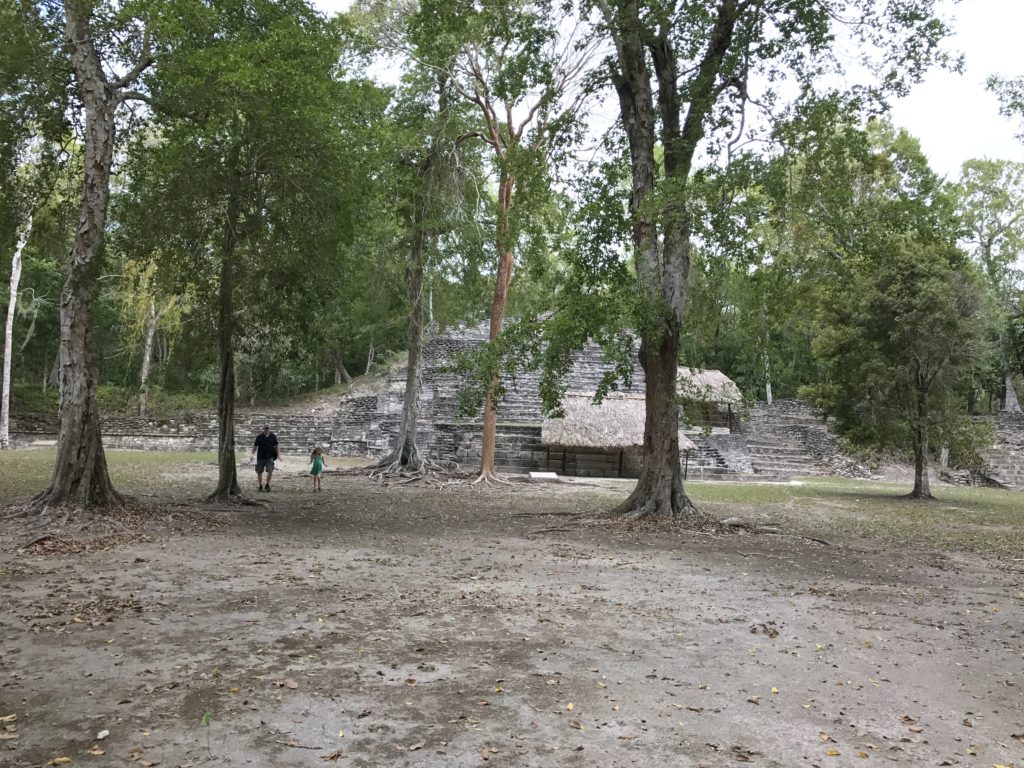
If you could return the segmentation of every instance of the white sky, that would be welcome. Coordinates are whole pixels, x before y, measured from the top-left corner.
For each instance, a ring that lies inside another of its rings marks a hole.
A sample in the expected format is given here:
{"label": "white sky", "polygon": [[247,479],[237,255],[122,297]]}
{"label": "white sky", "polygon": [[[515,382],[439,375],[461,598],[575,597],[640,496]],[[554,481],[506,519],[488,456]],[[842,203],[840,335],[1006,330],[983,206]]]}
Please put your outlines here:
{"label": "white sky", "polygon": [[965,69],[962,75],[934,70],[908,97],[893,105],[893,122],[919,138],[934,170],[951,178],[957,176],[962,161],[980,157],[1024,161],[1024,144],[1014,137],[1018,129],[1014,123],[1000,116],[996,97],[985,89],[985,81],[991,75],[1024,76],[1024,58],[1021,54],[1024,31],[1024,3],[1020,0],[965,0],[957,6],[947,0],[944,4],[946,15],[953,16],[955,33],[950,45],[965,55]]}
{"label": "white sky", "polygon": [[[963,0],[958,4],[951,0],[942,0],[942,14],[953,19],[954,35],[948,46],[965,54],[965,68],[961,75],[935,70],[905,98],[893,104],[892,121],[918,138],[935,171],[952,179],[958,176],[960,165],[966,160],[980,157],[1024,161],[1024,145],[1016,138],[1017,124],[1000,116],[996,97],[985,89],[985,81],[992,74],[1011,76],[1024,75],[1024,58],[1021,54],[1024,31],[1024,0]],[[343,11],[351,5],[351,0],[311,0],[318,7],[328,13]]]}

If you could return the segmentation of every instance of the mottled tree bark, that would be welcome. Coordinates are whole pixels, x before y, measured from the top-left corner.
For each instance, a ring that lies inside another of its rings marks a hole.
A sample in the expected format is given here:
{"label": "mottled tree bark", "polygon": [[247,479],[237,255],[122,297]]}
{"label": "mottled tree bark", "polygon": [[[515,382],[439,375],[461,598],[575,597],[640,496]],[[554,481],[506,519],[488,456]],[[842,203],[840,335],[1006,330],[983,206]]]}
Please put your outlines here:
{"label": "mottled tree bark", "polygon": [[159,318],[156,308],[155,297],[151,296],[147,313],[140,373],[140,384],[139,388],[137,413],[141,418],[146,416],[148,404],[148,385],[154,341]]}
{"label": "mottled tree bark", "polygon": [[[115,136],[115,111],[126,94],[108,81],[93,40],[88,5],[74,0],[65,0],[65,35],[84,112],[84,183],[76,231],[61,297],[59,367],[60,405],[56,462],[49,488],[33,500],[33,508],[41,512],[50,506],[67,505],[82,507],[116,504],[121,500],[111,484],[103,450],[96,393],[98,374],[92,310],[98,287],[109,198],[111,170]],[[146,65],[140,61],[138,72]]]}
{"label": "mottled tree bark", "polygon": [[411,472],[419,472],[423,463],[418,450],[417,439],[422,387],[422,357],[424,328],[423,324],[424,246],[425,237],[422,204],[418,204],[410,250],[410,257],[406,272],[410,307],[408,341],[408,361],[402,418],[394,452],[380,463]]}
{"label": "mottled tree bark", "polygon": [[[736,0],[719,0],[717,18],[699,67],[690,77],[685,118],[677,62],[669,29],[663,25],[652,35],[637,0],[626,0],[613,4],[600,2],[615,48],[617,65],[612,76],[629,145],[632,179],[630,206],[632,221],[632,242],[638,278],[648,314],[641,333],[641,362],[647,376],[643,468],[634,492],[614,511],[634,517],[657,516],[670,517],[697,511],[684,494],[678,444],[677,375],[680,333],[688,299],[687,286],[691,255],[690,230],[686,209],[686,191],[695,153],[704,133],[706,120],[721,90],[717,81],[723,60],[732,43],[735,25],[741,10]],[[657,143],[663,148],[664,178],[673,185],[672,195],[664,195],[652,205],[660,173],[654,156]],[[657,81],[657,104],[651,77]]]}
{"label": "mottled tree bark", "polygon": [[28,222],[21,232],[12,257],[11,273],[9,284],[9,301],[5,326],[2,389],[0,396],[0,449],[6,449],[10,447],[9,425],[10,417],[11,375],[13,348],[13,331],[22,266],[22,253],[31,230],[32,220],[30,216]]}

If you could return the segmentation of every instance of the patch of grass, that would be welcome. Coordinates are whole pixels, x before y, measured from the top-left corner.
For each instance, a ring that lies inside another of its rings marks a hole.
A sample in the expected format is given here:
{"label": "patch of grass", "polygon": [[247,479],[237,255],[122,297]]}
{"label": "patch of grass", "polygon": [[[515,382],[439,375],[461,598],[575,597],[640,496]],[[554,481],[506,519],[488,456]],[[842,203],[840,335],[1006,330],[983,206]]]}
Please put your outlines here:
{"label": "patch of grass", "polygon": [[700,504],[719,502],[754,504],[771,504],[784,503],[792,497],[792,487],[787,485],[760,483],[734,483],[714,481],[701,483],[690,483],[686,485],[686,492],[695,503]]}
{"label": "patch of grass", "polygon": [[[210,484],[204,477],[216,477],[216,453],[118,451],[107,449],[106,456],[114,488],[125,494],[152,493],[166,492],[169,500],[179,497],[184,486],[188,488],[188,495],[194,495],[200,483]],[[14,504],[24,502],[47,488],[51,478],[56,454],[53,448],[8,451],[0,454],[0,498],[5,503]]]}
{"label": "patch of grass", "polygon": [[814,478],[797,485],[768,485],[735,483],[691,484],[687,490],[701,507],[721,517],[738,516],[752,522],[777,524],[789,531],[832,540],[869,539],[900,546],[971,552],[1006,557],[1024,557],[1024,495],[1017,492],[983,488],[936,486],[932,489],[937,499],[924,502],[906,498],[910,488],[904,484],[877,483],[839,478]]}

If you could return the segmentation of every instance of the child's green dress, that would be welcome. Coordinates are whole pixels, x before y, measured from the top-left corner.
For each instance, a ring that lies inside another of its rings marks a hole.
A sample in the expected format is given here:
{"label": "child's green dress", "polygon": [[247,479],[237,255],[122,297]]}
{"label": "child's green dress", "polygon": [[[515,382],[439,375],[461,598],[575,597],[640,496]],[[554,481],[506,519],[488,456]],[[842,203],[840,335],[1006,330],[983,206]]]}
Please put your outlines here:
{"label": "child's green dress", "polygon": [[310,474],[314,476],[318,476],[323,473],[324,463],[322,456],[314,456]]}

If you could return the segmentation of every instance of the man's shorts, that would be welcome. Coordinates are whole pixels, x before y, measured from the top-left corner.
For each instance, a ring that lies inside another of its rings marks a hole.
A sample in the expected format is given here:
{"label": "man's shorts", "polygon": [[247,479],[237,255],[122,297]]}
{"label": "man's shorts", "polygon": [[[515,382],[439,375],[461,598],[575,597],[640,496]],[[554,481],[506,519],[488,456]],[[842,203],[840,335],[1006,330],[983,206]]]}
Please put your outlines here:
{"label": "man's shorts", "polygon": [[258,459],[255,465],[255,469],[257,473],[270,472],[274,471],[274,463],[275,461],[272,457],[267,459]]}

